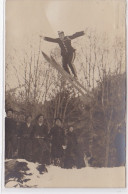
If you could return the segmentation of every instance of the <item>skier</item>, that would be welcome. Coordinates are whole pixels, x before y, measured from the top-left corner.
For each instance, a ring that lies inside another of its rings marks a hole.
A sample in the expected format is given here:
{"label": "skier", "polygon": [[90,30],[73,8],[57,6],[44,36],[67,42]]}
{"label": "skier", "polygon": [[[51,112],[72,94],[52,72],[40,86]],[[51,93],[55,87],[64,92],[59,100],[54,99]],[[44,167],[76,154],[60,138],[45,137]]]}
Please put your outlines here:
{"label": "skier", "polygon": [[55,38],[54,40],[54,38],[39,36],[44,38],[44,40],[51,42],[58,43],[61,49],[62,62],[64,70],[69,74],[70,74],[69,68],[69,66],[74,76],[74,78],[77,78],[77,76],[75,68],[73,64],[73,62],[75,58],[75,50],[72,46],[71,44],[71,40],[75,39],[76,38],[84,35],[85,33],[84,31],[78,32],[77,32],[74,34],[70,36],[65,36],[63,31],[58,31],[59,38]]}

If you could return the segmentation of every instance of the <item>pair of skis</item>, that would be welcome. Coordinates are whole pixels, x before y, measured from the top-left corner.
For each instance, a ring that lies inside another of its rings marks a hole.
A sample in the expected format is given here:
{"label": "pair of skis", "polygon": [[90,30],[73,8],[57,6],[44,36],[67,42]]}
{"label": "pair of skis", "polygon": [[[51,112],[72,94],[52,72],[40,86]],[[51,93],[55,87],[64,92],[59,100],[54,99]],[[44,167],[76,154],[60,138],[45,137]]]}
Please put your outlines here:
{"label": "pair of skis", "polygon": [[83,96],[85,101],[85,96],[87,99],[87,95],[86,95],[88,92],[88,90],[84,88],[82,84],[78,83],[80,82],[74,78],[70,75],[64,70],[63,69],[56,61],[53,57],[51,57],[47,56],[42,50],[42,53],[46,61],[50,63],[55,69],[59,71],[65,80],[68,80],[69,83],[82,95],[82,98]]}

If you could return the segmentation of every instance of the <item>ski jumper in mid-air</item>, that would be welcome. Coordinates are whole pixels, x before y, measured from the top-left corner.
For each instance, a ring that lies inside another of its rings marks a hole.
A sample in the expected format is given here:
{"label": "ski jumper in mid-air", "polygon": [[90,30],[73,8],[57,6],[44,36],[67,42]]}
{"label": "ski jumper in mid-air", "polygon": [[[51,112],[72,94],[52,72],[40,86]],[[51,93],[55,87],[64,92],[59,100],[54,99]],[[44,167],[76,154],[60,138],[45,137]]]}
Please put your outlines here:
{"label": "ski jumper in mid-air", "polygon": [[62,63],[63,67],[66,72],[70,74],[69,68],[69,66],[75,78],[77,78],[77,76],[74,65],[73,66],[73,62],[75,57],[75,50],[72,46],[71,44],[71,40],[75,39],[76,38],[84,35],[85,33],[84,31],[78,32],[77,32],[74,34],[70,36],[65,36],[63,31],[59,31],[58,33],[59,37],[57,38],[44,37],[43,36],[44,40],[55,43],[58,43],[61,49]]}

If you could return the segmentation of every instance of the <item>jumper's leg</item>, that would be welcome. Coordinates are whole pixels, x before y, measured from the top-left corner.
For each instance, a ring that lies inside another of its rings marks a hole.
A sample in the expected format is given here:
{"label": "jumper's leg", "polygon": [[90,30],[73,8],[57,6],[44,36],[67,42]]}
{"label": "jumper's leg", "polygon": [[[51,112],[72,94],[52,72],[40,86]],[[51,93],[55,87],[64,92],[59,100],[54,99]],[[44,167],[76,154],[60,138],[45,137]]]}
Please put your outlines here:
{"label": "jumper's leg", "polygon": [[68,56],[63,56],[62,58],[62,62],[64,70],[65,70],[69,75],[70,73],[68,66]]}
{"label": "jumper's leg", "polygon": [[68,60],[68,64],[75,78],[76,76],[77,78],[77,75],[75,67],[73,63],[75,58],[75,53],[73,53],[69,56]]}

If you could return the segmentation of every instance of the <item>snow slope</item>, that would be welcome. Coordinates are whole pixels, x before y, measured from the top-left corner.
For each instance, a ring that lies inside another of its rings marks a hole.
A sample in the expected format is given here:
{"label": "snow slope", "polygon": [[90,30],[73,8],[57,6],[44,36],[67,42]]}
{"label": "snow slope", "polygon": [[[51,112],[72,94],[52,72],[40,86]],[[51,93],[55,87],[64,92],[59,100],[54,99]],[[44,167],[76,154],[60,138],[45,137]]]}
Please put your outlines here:
{"label": "snow slope", "polygon": [[[10,160],[11,164],[11,169],[14,168],[14,163],[17,161],[20,163],[25,162],[27,166],[27,170],[23,169],[19,171],[24,174],[24,178],[23,176],[22,181],[19,181],[16,177],[12,177],[5,181],[7,182],[5,186],[6,188],[15,187],[39,187],[37,188],[46,187],[96,187],[110,187],[110,188],[114,187],[121,188],[125,187],[125,167],[107,168],[97,168],[87,167],[80,169],[63,169],[59,167],[53,166],[48,166],[46,167],[48,172],[43,172],[43,174],[40,174],[39,170],[36,168],[40,165],[38,163],[34,163],[26,161],[27,160],[18,159],[18,160]],[[6,170],[7,172],[7,167]]]}

